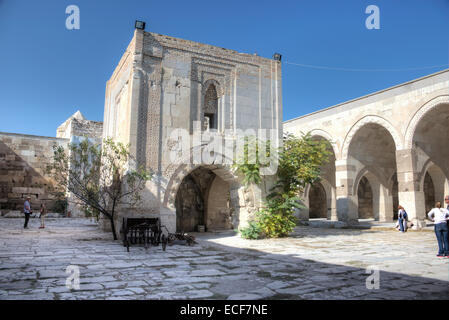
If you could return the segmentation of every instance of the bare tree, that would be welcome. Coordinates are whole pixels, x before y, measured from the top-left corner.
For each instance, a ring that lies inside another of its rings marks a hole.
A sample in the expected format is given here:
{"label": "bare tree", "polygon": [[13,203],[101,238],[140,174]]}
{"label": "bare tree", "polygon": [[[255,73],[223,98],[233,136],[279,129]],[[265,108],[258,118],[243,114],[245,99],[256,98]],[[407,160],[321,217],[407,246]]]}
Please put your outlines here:
{"label": "bare tree", "polygon": [[104,139],[102,144],[92,142],[89,138],[83,137],[79,143],[70,143],[68,150],[61,146],[54,146],[53,162],[47,167],[47,171],[59,186],[68,192],[72,193],[77,200],[83,205],[102,214],[110,220],[114,240],[118,240],[114,222],[114,218],[117,208],[124,205],[135,206],[140,200],[140,193],[144,189],[146,181],[151,179],[151,173],[146,171],[144,167],[134,168],[134,160],[129,153],[129,146],[119,142],[115,142],[110,138]]}

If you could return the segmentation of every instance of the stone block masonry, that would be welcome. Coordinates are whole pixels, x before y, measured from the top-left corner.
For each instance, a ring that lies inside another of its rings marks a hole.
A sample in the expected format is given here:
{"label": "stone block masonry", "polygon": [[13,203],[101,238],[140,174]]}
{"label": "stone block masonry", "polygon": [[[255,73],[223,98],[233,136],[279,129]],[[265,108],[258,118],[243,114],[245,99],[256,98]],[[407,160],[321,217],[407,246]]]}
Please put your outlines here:
{"label": "stone block masonry", "polygon": [[67,146],[69,139],[56,138],[9,133],[0,133],[0,211],[2,215],[15,210],[22,211],[26,196],[31,196],[31,204],[34,211],[37,212],[41,203],[45,203],[50,212],[54,205],[54,196],[52,193],[54,186],[53,182],[46,176],[45,171],[46,166],[49,165],[53,155],[53,145],[63,146]]}
{"label": "stone block masonry", "polygon": [[[45,173],[47,165],[51,163],[53,156],[53,145],[66,147],[78,137],[86,136],[101,144],[102,132],[102,122],[86,120],[79,110],[61,124],[57,130],[57,138],[11,133],[0,133],[0,212],[2,216],[12,211],[23,211],[23,205],[26,197],[31,195],[31,204],[33,211],[38,212],[41,203],[45,203],[48,211],[55,211],[55,195],[56,185]],[[83,211],[77,206],[71,203],[74,195],[68,194],[69,208],[73,216],[84,216]]]}

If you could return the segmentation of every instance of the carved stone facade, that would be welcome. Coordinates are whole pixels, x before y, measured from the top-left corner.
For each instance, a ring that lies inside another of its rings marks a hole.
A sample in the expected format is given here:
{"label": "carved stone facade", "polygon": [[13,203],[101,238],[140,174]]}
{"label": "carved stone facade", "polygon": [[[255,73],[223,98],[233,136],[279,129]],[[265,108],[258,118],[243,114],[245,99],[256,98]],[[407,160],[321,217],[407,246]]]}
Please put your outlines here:
{"label": "carved stone facade", "polygon": [[[417,228],[424,226],[427,211],[434,206],[434,201],[443,201],[445,194],[449,194],[449,69],[428,76],[291,120],[284,122],[284,130],[296,134],[309,132],[317,139],[325,139],[331,143],[334,155],[326,167],[321,183],[325,189],[329,210],[335,210],[335,214],[330,215],[331,219],[356,223],[359,218],[373,218],[380,221],[391,221],[397,217],[397,207],[400,203],[406,210]],[[298,213],[301,219],[309,219],[308,209]],[[310,201],[307,189],[304,198]],[[311,209],[317,204],[307,203]]]}
{"label": "carved stone facade", "polygon": [[[142,196],[144,202],[135,208],[121,208],[116,224],[119,231],[122,216],[137,216],[160,217],[163,223],[172,231],[188,228],[195,229],[194,224],[203,225],[209,230],[238,227],[244,225],[253,212],[260,206],[263,190],[246,190],[241,183],[241,177],[234,176],[229,164],[218,160],[223,154],[214,151],[211,161],[192,162],[190,157],[174,162],[170,154],[173,146],[171,135],[176,130],[184,130],[191,140],[197,132],[207,132],[214,141],[232,141],[240,130],[273,129],[280,138],[282,130],[281,63],[274,60],[221,48],[139,30],[135,30],[134,36],[107,85],[105,106],[103,135],[131,145],[131,153],[136,159],[136,165],[143,165],[154,173],[154,179],[149,182]],[[208,172],[207,187],[195,175],[199,172]],[[189,151],[202,153],[204,148],[189,144]],[[193,223],[181,225],[180,214]],[[192,188],[199,189],[193,193]],[[179,200],[182,194],[185,199]],[[219,193],[222,197],[216,200]]]}

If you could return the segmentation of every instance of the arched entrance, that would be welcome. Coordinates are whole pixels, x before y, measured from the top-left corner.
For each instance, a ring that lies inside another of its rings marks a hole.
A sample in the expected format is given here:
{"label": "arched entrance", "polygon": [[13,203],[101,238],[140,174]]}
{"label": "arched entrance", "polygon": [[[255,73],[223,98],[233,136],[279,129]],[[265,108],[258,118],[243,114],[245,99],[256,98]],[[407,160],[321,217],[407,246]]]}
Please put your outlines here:
{"label": "arched entrance", "polygon": [[423,188],[425,199],[425,208],[426,212],[429,212],[433,207],[434,209],[435,201],[435,190],[433,181],[431,177],[427,171],[425,175]]}
{"label": "arched entrance", "polygon": [[434,207],[437,201],[444,203],[444,195],[449,192],[448,188],[449,166],[449,149],[446,142],[449,141],[449,104],[445,103],[435,105],[424,113],[416,123],[415,131],[412,136],[412,147],[419,163],[425,163],[421,168],[417,168],[420,172],[420,180],[419,191],[424,192],[424,208],[421,207],[417,209],[417,218],[423,221],[430,209]]}
{"label": "arched entrance", "polygon": [[336,211],[336,181],[335,176],[336,172],[335,163],[336,158],[333,146],[328,135],[320,130],[315,130],[310,133],[313,141],[325,141],[327,144],[327,149],[330,153],[328,161],[320,169],[320,180],[311,185],[309,185],[305,192],[306,205],[308,210],[300,215],[300,218],[306,220],[310,218],[324,218],[337,220]]}
{"label": "arched entrance", "polygon": [[357,189],[358,205],[358,219],[374,219],[373,193],[372,188],[367,178],[364,176],[360,181]]}
{"label": "arched entrance", "polygon": [[353,193],[357,198],[357,210],[359,219],[373,219],[381,221],[393,221],[394,214],[393,207],[393,199],[397,197],[397,188],[394,190],[394,183],[390,180],[396,171],[396,147],[395,140],[389,130],[380,124],[371,122],[362,125],[352,137],[348,149],[348,163],[352,168],[353,172],[357,173],[353,186]]}
{"label": "arched entrance", "polygon": [[233,229],[233,215],[234,211],[231,200],[230,189],[229,183],[220,177],[207,167],[198,167],[186,175],[182,180],[177,191],[175,200],[176,218],[176,228],[177,232],[194,232],[198,231],[198,226],[205,226],[207,231]]}
{"label": "arched entrance", "polygon": [[309,196],[309,218],[313,219],[314,218],[327,218],[327,214],[328,210],[326,192],[322,184],[317,182],[310,187]]}
{"label": "arched entrance", "polygon": [[394,174],[391,179],[391,185],[393,205],[392,212],[393,210],[393,219],[396,220],[398,219],[398,208],[399,204],[398,189],[398,184],[397,173],[394,173]]}
{"label": "arched entrance", "polygon": [[431,209],[435,207],[435,203],[439,201],[444,205],[444,198],[448,188],[447,184],[448,182],[444,173],[438,166],[433,163],[430,161],[425,167],[425,169],[421,178],[421,188],[424,192],[425,206],[425,213],[427,214]]}

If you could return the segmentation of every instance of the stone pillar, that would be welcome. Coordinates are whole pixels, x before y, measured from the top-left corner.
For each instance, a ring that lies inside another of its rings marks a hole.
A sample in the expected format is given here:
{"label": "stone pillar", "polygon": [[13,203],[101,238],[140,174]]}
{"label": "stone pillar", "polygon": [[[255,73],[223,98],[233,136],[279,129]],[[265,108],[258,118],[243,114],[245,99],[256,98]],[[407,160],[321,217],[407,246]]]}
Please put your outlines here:
{"label": "stone pillar", "polygon": [[332,187],[331,190],[331,201],[330,220],[333,221],[338,221],[337,208],[336,192],[336,188]]}
{"label": "stone pillar", "polygon": [[407,149],[405,150],[397,150],[396,154],[399,204],[403,206],[408,214],[409,218],[413,223],[414,225],[413,229],[419,229],[426,226],[425,217],[426,214],[425,209],[425,198],[423,190],[420,187],[420,172],[418,171],[417,164],[418,157],[414,149]]}
{"label": "stone pillar", "polygon": [[[306,190],[301,197],[302,199],[302,203],[304,206],[304,208],[298,209],[295,210],[295,214],[297,217],[299,221],[308,221],[309,219],[309,206],[310,206],[308,194],[307,190]],[[307,187],[310,193],[311,185],[307,186]]]}
{"label": "stone pillar", "polygon": [[446,178],[445,180],[444,187],[444,197],[448,196],[449,194],[449,179]]}
{"label": "stone pillar", "polygon": [[143,85],[144,78],[145,76],[142,71],[143,57],[143,31],[136,29],[135,32],[135,49],[133,53],[133,68],[130,83],[130,111],[129,141],[130,145],[130,154],[137,159],[139,159],[138,140],[139,107],[142,101]]}
{"label": "stone pillar", "polygon": [[386,187],[384,185],[380,184],[379,195],[379,221],[382,222],[393,222],[393,197]]}
{"label": "stone pillar", "polygon": [[[160,212],[161,225],[165,226],[168,230],[168,232],[173,233],[177,232],[176,231],[176,209],[162,208],[161,207]],[[164,233],[167,230],[163,230]]]}
{"label": "stone pillar", "polygon": [[353,186],[355,178],[356,171],[356,167],[350,164],[348,160],[336,160],[336,197],[337,217],[338,221],[343,221],[349,224],[358,224],[358,202],[357,195],[353,193]]}

